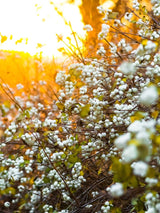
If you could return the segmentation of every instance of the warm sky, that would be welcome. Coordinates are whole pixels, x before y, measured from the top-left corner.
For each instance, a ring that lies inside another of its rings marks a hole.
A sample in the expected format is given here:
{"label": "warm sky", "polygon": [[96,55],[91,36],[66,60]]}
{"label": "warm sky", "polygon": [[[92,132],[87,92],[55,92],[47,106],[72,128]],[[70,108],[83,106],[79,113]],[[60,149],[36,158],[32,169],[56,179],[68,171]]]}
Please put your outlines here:
{"label": "warm sky", "polygon": [[[51,0],[0,0],[0,35],[9,37],[6,42],[0,44],[0,49],[11,50],[23,51],[28,52],[32,55],[36,54],[36,52],[41,51],[43,52],[43,56],[47,56],[51,57],[54,56],[59,58],[60,54],[57,49],[63,45],[57,42],[57,38],[56,34],[61,35],[65,37],[70,36],[71,31],[65,24],[63,19],[56,13],[55,7],[62,11],[64,16],[67,21],[71,23],[73,30],[83,37],[85,36],[85,32],[83,30],[83,24],[81,20],[82,18],[78,7],[81,3],[81,0],[76,0],[74,4],[68,4],[66,0],[52,0],[52,4],[50,4]],[[102,0],[102,2],[107,4],[107,6],[114,3],[111,1],[105,2],[107,1]],[[42,44],[44,46],[41,48],[36,48],[38,43]],[[22,37],[24,41],[16,43],[15,45],[16,41],[21,39]]]}
{"label": "warm sky", "polygon": [[[52,6],[49,0],[0,0],[0,33],[8,37],[7,41],[0,45],[0,49],[12,49],[22,51],[27,51],[32,54],[35,54],[37,45],[38,42],[44,45],[43,49],[41,49],[44,53],[44,55],[59,55],[57,49],[61,45],[57,43],[56,34],[62,34],[66,36],[70,35],[70,31],[68,27],[64,23],[63,19],[59,16],[55,10],[54,5],[62,11],[67,21],[71,21],[72,26],[75,31],[80,33],[84,36],[83,25],[81,21],[81,16],[79,10],[77,6],[81,1],[76,0],[76,5],[72,5],[65,3],[64,4],[65,0],[53,0],[54,4]],[[15,45],[15,42],[21,38],[24,38],[24,41]],[[13,39],[10,41],[10,35],[13,35]],[[25,44],[27,37],[28,39],[28,45]]]}

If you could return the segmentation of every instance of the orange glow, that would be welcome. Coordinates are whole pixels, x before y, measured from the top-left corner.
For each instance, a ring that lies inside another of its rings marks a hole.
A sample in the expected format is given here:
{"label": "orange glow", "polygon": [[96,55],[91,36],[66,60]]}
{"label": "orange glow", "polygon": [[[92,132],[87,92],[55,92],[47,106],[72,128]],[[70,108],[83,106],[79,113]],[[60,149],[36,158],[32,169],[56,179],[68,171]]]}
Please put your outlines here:
{"label": "orange glow", "polygon": [[[60,54],[57,49],[61,47],[57,40],[56,34],[60,34],[64,37],[70,36],[71,32],[68,26],[66,26],[63,19],[56,11],[54,6],[55,6],[62,11],[67,22],[70,22],[72,26],[74,31],[77,32],[81,36],[85,36],[85,32],[83,30],[83,24],[81,21],[81,15],[77,5],[81,3],[81,1],[76,1],[76,4],[72,5],[67,3],[63,4],[65,0],[54,0],[52,5],[49,0],[0,0],[0,27],[1,39],[0,50],[11,50],[29,52],[32,56],[39,52],[42,52],[43,56],[53,57],[60,57]],[[5,41],[6,37],[3,36],[7,36],[7,40]]]}
{"label": "orange glow", "polygon": [[105,2],[101,1],[103,2],[101,3],[104,9],[112,9],[115,5],[114,1],[110,0],[106,0],[108,1],[103,1]]}

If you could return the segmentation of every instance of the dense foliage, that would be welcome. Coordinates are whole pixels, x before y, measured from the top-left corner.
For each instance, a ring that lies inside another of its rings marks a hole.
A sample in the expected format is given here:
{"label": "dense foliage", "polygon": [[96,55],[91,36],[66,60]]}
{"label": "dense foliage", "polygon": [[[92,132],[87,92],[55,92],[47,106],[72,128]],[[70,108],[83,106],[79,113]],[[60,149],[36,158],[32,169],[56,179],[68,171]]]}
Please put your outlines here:
{"label": "dense foliage", "polygon": [[[51,212],[76,212],[118,213],[133,212],[158,213],[160,209],[160,175],[159,171],[160,165],[160,119],[159,115],[160,107],[159,95],[160,91],[160,55],[159,51],[160,25],[159,21],[160,13],[160,4],[158,0],[151,0],[152,6],[150,12],[143,4],[133,0],[133,8],[128,8],[123,17],[117,20],[117,13],[98,7],[98,11],[105,16],[101,31],[98,36],[99,40],[99,48],[94,58],[89,58],[79,55],[79,62],[71,64],[68,69],[59,71],[56,77],[57,89],[47,86],[43,80],[33,84],[33,89],[29,91],[29,95],[23,93],[15,97],[8,85],[0,84],[13,103],[7,102],[1,103],[0,109],[1,113],[0,130],[0,212],[28,212],[32,213]],[[16,86],[20,92],[24,86],[20,84]],[[89,31],[93,28],[88,25],[84,28]]]}

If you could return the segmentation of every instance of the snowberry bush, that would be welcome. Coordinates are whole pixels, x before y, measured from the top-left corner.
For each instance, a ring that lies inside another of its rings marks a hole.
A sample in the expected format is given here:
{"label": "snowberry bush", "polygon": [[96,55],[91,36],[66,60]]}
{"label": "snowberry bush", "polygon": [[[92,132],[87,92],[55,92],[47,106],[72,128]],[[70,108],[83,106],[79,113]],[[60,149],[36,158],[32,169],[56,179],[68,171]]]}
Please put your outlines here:
{"label": "snowberry bush", "polygon": [[[71,64],[68,69],[59,71],[55,80],[58,86],[58,91],[53,93],[52,101],[47,101],[43,98],[39,98],[40,89],[29,96],[14,97],[14,104],[1,104],[1,124],[0,181],[0,208],[2,212],[56,212],[66,213],[75,212],[95,212],[99,213],[118,212],[150,212],[158,213],[160,209],[160,177],[159,173],[160,163],[160,119],[159,115],[160,107],[159,97],[160,91],[160,60],[159,47],[160,27],[159,18],[160,5],[159,1],[151,1],[153,7],[149,12],[141,2],[133,1],[133,8],[128,8],[122,19],[115,19],[114,14],[111,10],[105,11],[101,6],[97,8],[104,16],[104,22],[102,26],[102,31],[98,34],[100,47],[95,58],[78,57],[82,60]],[[12,114],[11,121],[6,122],[4,118]],[[87,25],[87,29],[93,29]]]}

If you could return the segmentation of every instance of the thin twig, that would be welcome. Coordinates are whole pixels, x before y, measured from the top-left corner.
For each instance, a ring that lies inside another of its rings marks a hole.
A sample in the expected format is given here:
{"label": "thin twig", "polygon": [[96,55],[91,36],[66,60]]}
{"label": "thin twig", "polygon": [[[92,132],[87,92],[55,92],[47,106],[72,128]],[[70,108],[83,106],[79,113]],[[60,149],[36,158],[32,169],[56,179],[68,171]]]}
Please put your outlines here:
{"label": "thin twig", "polygon": [[[108,43],[110,47],[114,47],[113,46],[106,38],[104,38],[104,42],[105,40],[107,44]],[[122,61],[123,60],[122,56],[116,51],[116,53],[119,57]]]}
{"label": "thin twig", "polygon": [[9,98],[14,104],[15,102],[15,104],[23,113],[24,110],[20,105],[16,99],[15,98],[12,92],[8,86],[2,79],[1,77],[0,79],[5,85],[7,89],[7,91],[2,84],[1,82],[0,85],[0,86],[4,92]]}
{"label": "thin twig", "polygon": [[117,31],[122,35],[135,42],[136,43],[140,44],[141,43],[136,40],[130,37],[116,28],[115,29],[112,25],[111,28]]}

